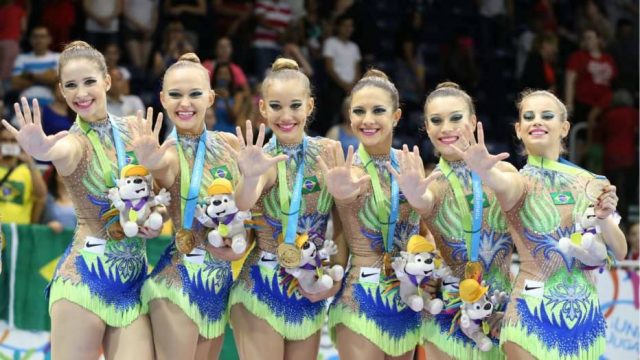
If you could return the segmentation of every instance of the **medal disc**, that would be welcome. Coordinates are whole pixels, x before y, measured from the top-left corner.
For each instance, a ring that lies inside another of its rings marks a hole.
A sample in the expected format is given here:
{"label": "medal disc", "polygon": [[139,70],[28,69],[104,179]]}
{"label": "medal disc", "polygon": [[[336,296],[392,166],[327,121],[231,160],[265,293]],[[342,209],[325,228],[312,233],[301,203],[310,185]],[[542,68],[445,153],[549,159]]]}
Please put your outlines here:
{"label": "medal disc", "polygon": [[585,195],[590,201],[595,203],[599,197],[603,192],[604,188],[610,184],[607,180],[603,179],[592,179],[587,182],[585,189]]}
{"label": "medal disc", "polygon": [[289,269],[299,267],[302,256],[302,252],[295,244],[281,243],[277,249],[277,255],[280,265],[284,267]]}
{"label": "medal disc", "polygon": [[478,281],[479,282],[481,281],[482,277],[483,270],[482,265],[480,262],[467,262],[466,266],[465,267],[465,279],[474,279]]}
{"label": "medal disc", "polygon": [[184,254],[187,254],[191,252],[195,246],[195,238],[191,230],[179,229],[176,235],[176,246],[179,251]]}

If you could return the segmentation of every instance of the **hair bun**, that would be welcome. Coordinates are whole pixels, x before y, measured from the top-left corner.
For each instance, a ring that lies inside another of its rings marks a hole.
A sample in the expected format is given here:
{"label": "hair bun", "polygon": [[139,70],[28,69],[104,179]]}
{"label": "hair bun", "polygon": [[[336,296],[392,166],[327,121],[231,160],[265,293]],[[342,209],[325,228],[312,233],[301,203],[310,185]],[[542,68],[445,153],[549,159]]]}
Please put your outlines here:
{"label": "hair bun", "polygon": [[369,68],[366,72],[362,77],[362,79],[367,78],[372,78],[370,77],[377,78],[381,78],[388,81],[389,79],[387,75],[382,71],[374,68]]}
{"label": "hair bun", "polygon": [[295,60],[286,58],[279,58],[272,64],[271,68],[272,72],[275,72],[285,70],[290,70],[299,71],[299,66],[297,62]]}
{"label": "hair bun", "polygon": [[66,51],[76,49],[94,49],[91,45],[84,41],[78,40],[74,41],[71,41],[73,42],[66,44],[63,50],[64,51]]}
{"label": "hair bun", "polygon": [[201,62],[199,58],[196,54],[192,52],[188,52],[180,56],[181,57],[177,60],[180,61],[185,61],[194,63],[199,64],[201,64]]}
{"label": "hair bun", "polygon": [[446,82],[439,83],[436,87],[436,89],[447,88],[452,88],[460,90],[461,89],[459,85],[457,83],[449,81],[444,81]]}

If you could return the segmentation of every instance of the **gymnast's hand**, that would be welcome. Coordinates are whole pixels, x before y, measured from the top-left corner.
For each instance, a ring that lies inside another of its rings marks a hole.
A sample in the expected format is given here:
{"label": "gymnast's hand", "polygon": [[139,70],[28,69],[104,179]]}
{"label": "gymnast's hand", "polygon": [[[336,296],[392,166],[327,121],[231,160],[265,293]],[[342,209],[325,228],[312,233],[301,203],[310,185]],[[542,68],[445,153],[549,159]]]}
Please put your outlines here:
{"label": "gymnast's hand", "polygon": [[616,187],[612,185],[608,185],[603,188],[603,192],[598,198],[594,209],[596,217],[600,219],[604,219],[616,211],[618,201],[618,197],[616,194]]}
{"label": "gymnast's hand", "polygon": [[[370,181],[370,176],[366,174],[358,178],[354,173],[353,163],[354,151],[353,146],[349,146],[346,161],[340,156],[336,156],[333,168],[329,168],[320,156],[316,157],[317,160],[324,177],[327,190],[336,200],[341,201],[349,199],[354,199],[359,194],[362,187]],[[330,146],[341,146],[337,143]]]}
{"label": "gymnast's hand", "polygon": [[19,131],[3,118],[2,123],[7,130],[12,133],[23,150],[28,154],[39,160],[46,161],[50,161],[49,152],[61,139],[68,135],[68,131],[62,131],[54,135],[47,136],[43,130],[40,109],[37,99],[33,99],[32,103],[33,109],[33,115],[26,98],[21,98],[22,109],[19,103],[14,103],[14,108],[20,129]]}
{"label": "gymnast's hand", "polygon": [[241,127],[236,127],[236,134],[241,147],[239,151],[225,143],[225,146],[236,160],[241,174],[246,178],[258,178],[264,174],[278,162],[286,160],[288,157],[283,154],[277,155],[273,157],[263,151],[263,147],[265,135],[265,128],[264,124],[260,124],[259,132],[255,144],[253,144],[253,133],[251,121],[247,119],[246,126],[246,139],[242,134]]}
{"label": "gymnast's hand", "polygon": [[426,199],[426,195],[429,185],[441,174],[436,170],[427,177],[425,176],[423,163],[417,146],[414,146],[412,153],[408,150],[408,146],[405,144],[398,157],[398,163],[399,173],[388,161],[385,165],[390,174],[396,178],[399,188],[405,196],[407,200],[414,208],[421,209],[427,208]]}
{"label": "gymnast's hand", "polygon": [[136,135],[132,142],[133,149],[140,164],[151,170],[157,170],[163,166],[162,161],[163,156],[171,146],[175,145],[176,139],[172,136],[167,138],[161,146],[159,143],[159,138],[163,117],[162,111],[158,115],[155,123],[153,126],[153,109],[149,107],[146,114],[146,119],[143,118],[141,109],[138,111],[135,122]]}
{"label": "gymnast's hand", "polygon": [[335,296],[340,289],[342,285],[342,281],[335,281],[331,288],[323,292],[313,294],[305,292],[299,285],[298,289],[299,293],[309,300],[310,302],[315,303]]}
{"label": "gymnast's hand", "polygon": [[461,149],[455,143],[452,147],[456,154],[462,158],[471,170],[481,175],[485,174],[490,170],[498,163],[509,157],[508,153],[504,152],[497,155],[491,155],[488,151],[485,145],[483,127],[481,122],[477,122],[477,142],[469,124],[465,124],[463,133],[468,142],[467,148]]}

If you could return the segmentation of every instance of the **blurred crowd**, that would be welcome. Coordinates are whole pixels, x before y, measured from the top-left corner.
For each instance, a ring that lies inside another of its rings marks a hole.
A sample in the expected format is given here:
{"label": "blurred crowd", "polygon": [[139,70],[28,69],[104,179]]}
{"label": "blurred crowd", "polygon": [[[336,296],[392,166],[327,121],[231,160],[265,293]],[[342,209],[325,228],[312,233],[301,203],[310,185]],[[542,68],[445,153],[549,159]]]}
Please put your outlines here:
{"label": "blurred crowd", "polygon": [[[618,188],[620,199],[619,210],[627,221],[629,233],[636,233],[633,247],[637,258],[638,148],[638,0],[325,0],[99,0],[0,0],[0,116],[7,119],[13,118],[13,103],[20,97],[37,98],[42,106],[44,131],[50,135],[69,128],[75,119],[58,88],[56,74],[59,52],[69,41],[82,38],[104,52],[113,84],[108,94],[108,112],[119,115],[132,115],[150,105],[160,111],[159,90],[164,70],[186,52],[195,51],[210,71],[211,86],[216,92],[215,106],[208,111],[206,123],[211,130],[232,131],[246,120],[261,121],[257,106],[261,79],[276,57],[293,57],[312,81],[317,105],[307,132],[340,140],[345,148],[357,144],[350,127],[345,100],[355,82],[368,67],[376,67],[390,74],[400,93],[403,115],[393,145],[419,145],[428,162],[434,162],[431,146],[423,130],[422,106],[426,94],[444,79],[454,81],[472,95],[486,130],[489,149],[494,152],[509,151],[516,166],[523,163],[512,128],[517,113],[514,104],[519,92],[526,88],[548,89],[559,95],[566,103],[575,132],[569,143],[570,157],[595,173],[605,174]],[[72,208],[68,196],[51,170],[45,173],[46,184],[32,160],[21,154],[7,132],[2,130],[2,157],[0,163],[0,212],[5,220],[17,195],[30,197],[35,202],[49,190],[47,204],[34,204],[29,222],[56,221],[55,227],[72,227]],[[31,177],[30,185],[18,192],[6,179],[22,167],[22,175]]]}

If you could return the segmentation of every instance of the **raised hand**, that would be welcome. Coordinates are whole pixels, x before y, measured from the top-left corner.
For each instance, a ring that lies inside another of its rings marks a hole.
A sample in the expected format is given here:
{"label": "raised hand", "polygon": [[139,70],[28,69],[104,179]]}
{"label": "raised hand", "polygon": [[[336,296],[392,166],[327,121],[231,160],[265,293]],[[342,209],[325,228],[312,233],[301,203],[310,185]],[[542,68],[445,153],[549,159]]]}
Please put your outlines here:
{"label": "raised hand", "polygon": [[264,124],[260,124],[259,132],[255,144],[253,144],[253,131],[251,121],[247,119],[246,126],[246,139],[242,134],[241,127],[236,127],[236,133],[240,146],[240,151],[236,150],[229,145],[225,143],[225,146],[236,159],[241,174],[246,178],[257,178],[264,174],[273,166],[279,162],[287,159],[287,155],[281,154],[273,157],[263,151],[263,147],[265,135],[265,128]]}
{"label": "raised hand", "polygon": [[491,155],[488,151],[485,145],[483,127],[481,122],[477,122],[477,141],[472,132],[470,125],[466,124],[463,131],[464,136],[469,143],[467,147],[463,149],[461,149],[454,144],[452,148],[465,162],[470,169],[479,174],[483,174],[490,170],[498,163],[509,157],[509,154],[505,152],[497,155]]}
{"label": "raised hand", "polygon": [[162,112],[158,113],[155,125],[153,125],[153,109],[149,107],[146,114],[146,119],[143,118],[141,109],[137,113],[135,125],[136,131],[136,136],[132,142],[132,147],[140,164],[152,170],[156,170],[163,166],[162,161],[163,156],[171,146],[175,145],[176,140],[173,136],[166,138],[162,145],[159,144],[159,137],[162,124],[163,116]]}
{"label": "raised hand", "polygon": [[37,99],[33,99],[32,105],[33,107],[33,115],[30,109],[26,98],[22,97],[21,102],[22,108],[19,103],[14,103],[14,108],[20,129],[19,131],[3,118],[2,122],[3,126],[12,133],[24,151],[28,154],[39,160],[46,161],[52,160],[49,155],[49,151],[53,148],[56,143],[68,135],[68,131],[62,131],[54,135],[47,136],[43,131],[40,110]]}
{"label": "raised hand", "polygon": [[[354,175],[353,164],[354,151],[353,146],[349,146],[346,161],[339,156],[336,159],[334,167],[329,168],[322,158],[319,156],[316,158],[324,177],[327,190],[336,200],[345,200],[355,198],[360,192],[361,187],[370,181],[370,175],[364,175],[358,178]],[[337,143],[331,146],[341,146]]]}
{"label": "raised hand", "polygon": [[616,193],[616,187],[612,185],[609,185],[605,187],[604,186],[602,194],[599,196],[595,206],[594,211],[597,218],[601,219],[605,219],[610,215],[615,212],[617,205],[618,201],[618,197]]}
{"label": "raised hand", "polygon": [[409,203],[415,208],[422,209],[427,207],[424,196],[430,184],[441,174],[435,170],[430,176],[425,178],[423,163],[417,146],[414,146],[412,153],[408,150],[408,146],[405,144],[402,151],[399,155],[398,162],[399,172],[394,169],[390,163],[385,164],[388,170],[396,179],[399,187]]}

